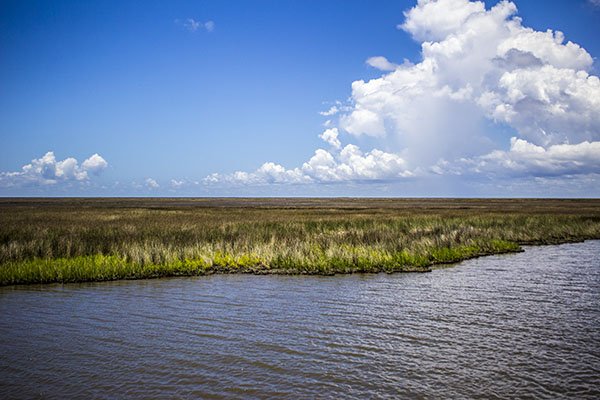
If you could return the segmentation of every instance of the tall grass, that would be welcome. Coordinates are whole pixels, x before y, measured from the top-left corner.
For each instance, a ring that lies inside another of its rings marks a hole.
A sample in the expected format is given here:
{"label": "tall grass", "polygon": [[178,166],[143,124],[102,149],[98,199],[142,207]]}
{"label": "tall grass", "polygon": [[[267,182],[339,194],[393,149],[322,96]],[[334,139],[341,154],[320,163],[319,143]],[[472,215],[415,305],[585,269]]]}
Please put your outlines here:
{"label": "tall grass", "polygon": [[174,200],[100,200],[0,200],[0,286],[10,284],[147,278],[165,276],[198,275],[220,272],[325,274],[367,272],[428,271],[433,264],[454,262],[481,255],[520,250],[520,244],[546,244],[600,238],[600,201],[567,201],[515,200],[511,201],[439,200],[294,200],[284,199],[252,203],[248,200],[181,200],[184,204],[173,204]]}

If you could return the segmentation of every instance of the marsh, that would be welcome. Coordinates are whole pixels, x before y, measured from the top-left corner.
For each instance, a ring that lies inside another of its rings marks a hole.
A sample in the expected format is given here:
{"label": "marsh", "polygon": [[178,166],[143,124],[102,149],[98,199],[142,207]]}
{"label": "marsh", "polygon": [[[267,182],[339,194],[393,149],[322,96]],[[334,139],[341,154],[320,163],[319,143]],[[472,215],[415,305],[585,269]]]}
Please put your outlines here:
{"label": "marsh", "polygon": [[0,199],[0,285],[32,283],[71,282],[204,275],[215,273],[292,274],[330,274],[368,272],[427,272],[436,264],[451,263],[483,255],[519,251],[524,244],[554,244],[600,238],[600,200],[474,199],[319,199],[168,198],[154,199],[137,198],[121,199],[112,198],[74,199]]}

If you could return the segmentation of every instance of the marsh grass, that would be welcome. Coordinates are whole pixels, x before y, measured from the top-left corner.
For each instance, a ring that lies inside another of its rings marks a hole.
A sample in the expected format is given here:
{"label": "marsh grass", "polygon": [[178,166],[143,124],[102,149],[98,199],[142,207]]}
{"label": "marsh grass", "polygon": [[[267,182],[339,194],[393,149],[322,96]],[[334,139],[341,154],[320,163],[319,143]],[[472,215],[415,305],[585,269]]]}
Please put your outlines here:
{"label": "marsh grass", "polygon": [[332,274],[336,273],[426,271],[434,264],[451,263],[482,255],[519,251],[521,244],[549,244],[600,238],[600,202],[591,200],[477,200],[303,199],[211,199],[96,199],[5,199],[0,201],[0,285],[30,283],[71,282],[200,275],[215,273],[239,273]]}

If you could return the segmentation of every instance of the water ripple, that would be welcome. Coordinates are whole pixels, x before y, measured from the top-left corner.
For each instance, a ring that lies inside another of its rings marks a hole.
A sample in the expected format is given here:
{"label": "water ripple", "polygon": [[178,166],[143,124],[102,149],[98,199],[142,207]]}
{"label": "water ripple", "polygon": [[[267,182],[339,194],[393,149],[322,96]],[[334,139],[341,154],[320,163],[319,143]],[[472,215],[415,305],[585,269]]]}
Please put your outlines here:
{"label": "water ripple", "polygon": [[0,288],[0,398],[267,398],[457,398],[600,398],[600,240],[576,244],[527,248],[525,253],[481,258],[425,274],[368,274],[328,277],[223,275],[206,277],[101,283]]}

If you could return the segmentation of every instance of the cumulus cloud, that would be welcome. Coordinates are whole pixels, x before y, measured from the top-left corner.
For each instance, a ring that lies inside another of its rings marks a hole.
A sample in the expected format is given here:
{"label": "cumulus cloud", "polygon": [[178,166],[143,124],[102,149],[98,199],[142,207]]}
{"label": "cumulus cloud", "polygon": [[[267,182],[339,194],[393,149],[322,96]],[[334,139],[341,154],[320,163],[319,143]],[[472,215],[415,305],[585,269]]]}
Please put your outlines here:
{"label": "cumulus cloud", "polygon": [[82,163],[82,169],[95,175],[97,175],[105,169],[107,168],[108,164],[100,155],[96,153],[87,159]]}
{"label": "cumulus cloud", "polygon": [[524,137],[540,145],[549,145],[567,141],[576,143],[586,140],[600,140],[600,79],[582,70],[560,69],[547,64],[534,70],[520,69],[504,73],[498,82],[497,90],[483,92],[478,101],[490,117],[512,126]]}
{"label": "cumulus cloud", "polygon": [[157,181],[152,178],[148,178],[145,180],[145,184],[147,188],[152,189],[156,189],[160,187],[160,186],[157,182]]}
{"label": "cumulus cloud", "polygon": [[29,186],[54,185],[63,182],[85,182],[89,180],[90,174],[95,175],[99,175],[103,170],[107,168],[108,164],[99,154],[95,154],[87,159],[80,165],[77,159],[70,157],[63,160],[57,160],[55,156],[54,152],[50,151],[40,158],[34,159],[30,163],[23,166],[20,171],[10,172],[0,172],[0,186],[7,187]]}
{"label": "cumulus cloud", "polygon": [[519,178],[532,177],[541,178],[567,176],[571,178],[578,175],[597,176],[600,172],[600,142],[590,142],[586,141],[576,144],[559,144],[546,147],[535,145],[523,139],[512,137],[510,141],[510,148],[506,150],[495,150],[483,155],[471,158],[464,158],[450,162],[446,160],[441,160],[429,169],[432,173],[442,175],[461,175],[468,176],[474,174],[482,174],[489,177],[498,177]]}
{"label": "cumulus cloud", "polygon": [[[524,26],[514,3],[503,0],[487,11],[483,2],[463,0],[419,0],[416,6],[405,12],[405,22],[398,26],[421,43],[423,60],[419,63],[398,65],[390,72],[370,81],[356,80],[352,85],[352,110],[340,116],[340,128],[357,137],[365,135],[396,143],[412,164],[426,166],[439,159],[458,159],[492,151],[493,141],[486,134],[486,123],[491,120],[512,128],[522,139],[545,149],[563,143],[575,144],[600,140],[600,79],[590,73],[593,62],[591,55],[580,46],[565,39],[563,32],[549,30],[540,32]],[[385,58],[372,57],[367,62],[381,65],[384,70],[392,67]]]}
{"label": "cumulus cloud", "polygon": [[249,172],[237,171],[231,174],[222,174],[214,173],[203,179],[204,184],[231,184],[238,185],[269,184],[280,183],[284,184],[291,183],[311,183],[310,177],[304,175],[301,170],[297,168],[289,170],[282,166],[271,162],[265,162],[260,168],[253,172]]}
{"label": "cumulus cloud", "polygon": [[411,177],[415,174],[407,169],[405,161],[396,154],[388,153],[375,149],[365,153],[355,145],[349,144],[340,150],[338,145],[334,153],[323,149],[317,149],[312,157],[300,167],[289,169],[271,162],[264,163],[260,168],[253,172],[238,171],[231,174],[211,174],[204,179],[204,184],[241,184],[245,185],[258,184],[296,184],[319,183],[333,183],[355,181],[373,181],[392,180]]}
{"label": "cumulus cloud", "polygon": [[444,39],[461,28],[468,18],[475,14],[485,12],[485,5],[481,2],[471,2],[464,0],[447,0],[443,1],[419,0],[417,6],[404,13],[406,18],[405,22],[397,27],[410,33],[417,41],[436,41]]}
{"label": "cumulus cloud", "polygon": [[341,143],[339,139],[338,138],[339,132],[337,128],[331,128],[326,130],[319,136],[322,140],[323,140],[328,143],[333,147],[337,149],[341,148]]}
{"label": "cumulus cloud", "polygon": [[477,172],[486,172],[495,174],[530,175],[542,177],[549,176],[570,175],[600,173],[600,142],[589,142],[585,141],[578,144],[562,144],[552,145],[547,148],[530,143],[524,140],[512,137],[509,151],[497,150],[473,160],[466,160],[467,163],[472,164],[472,169]]}

